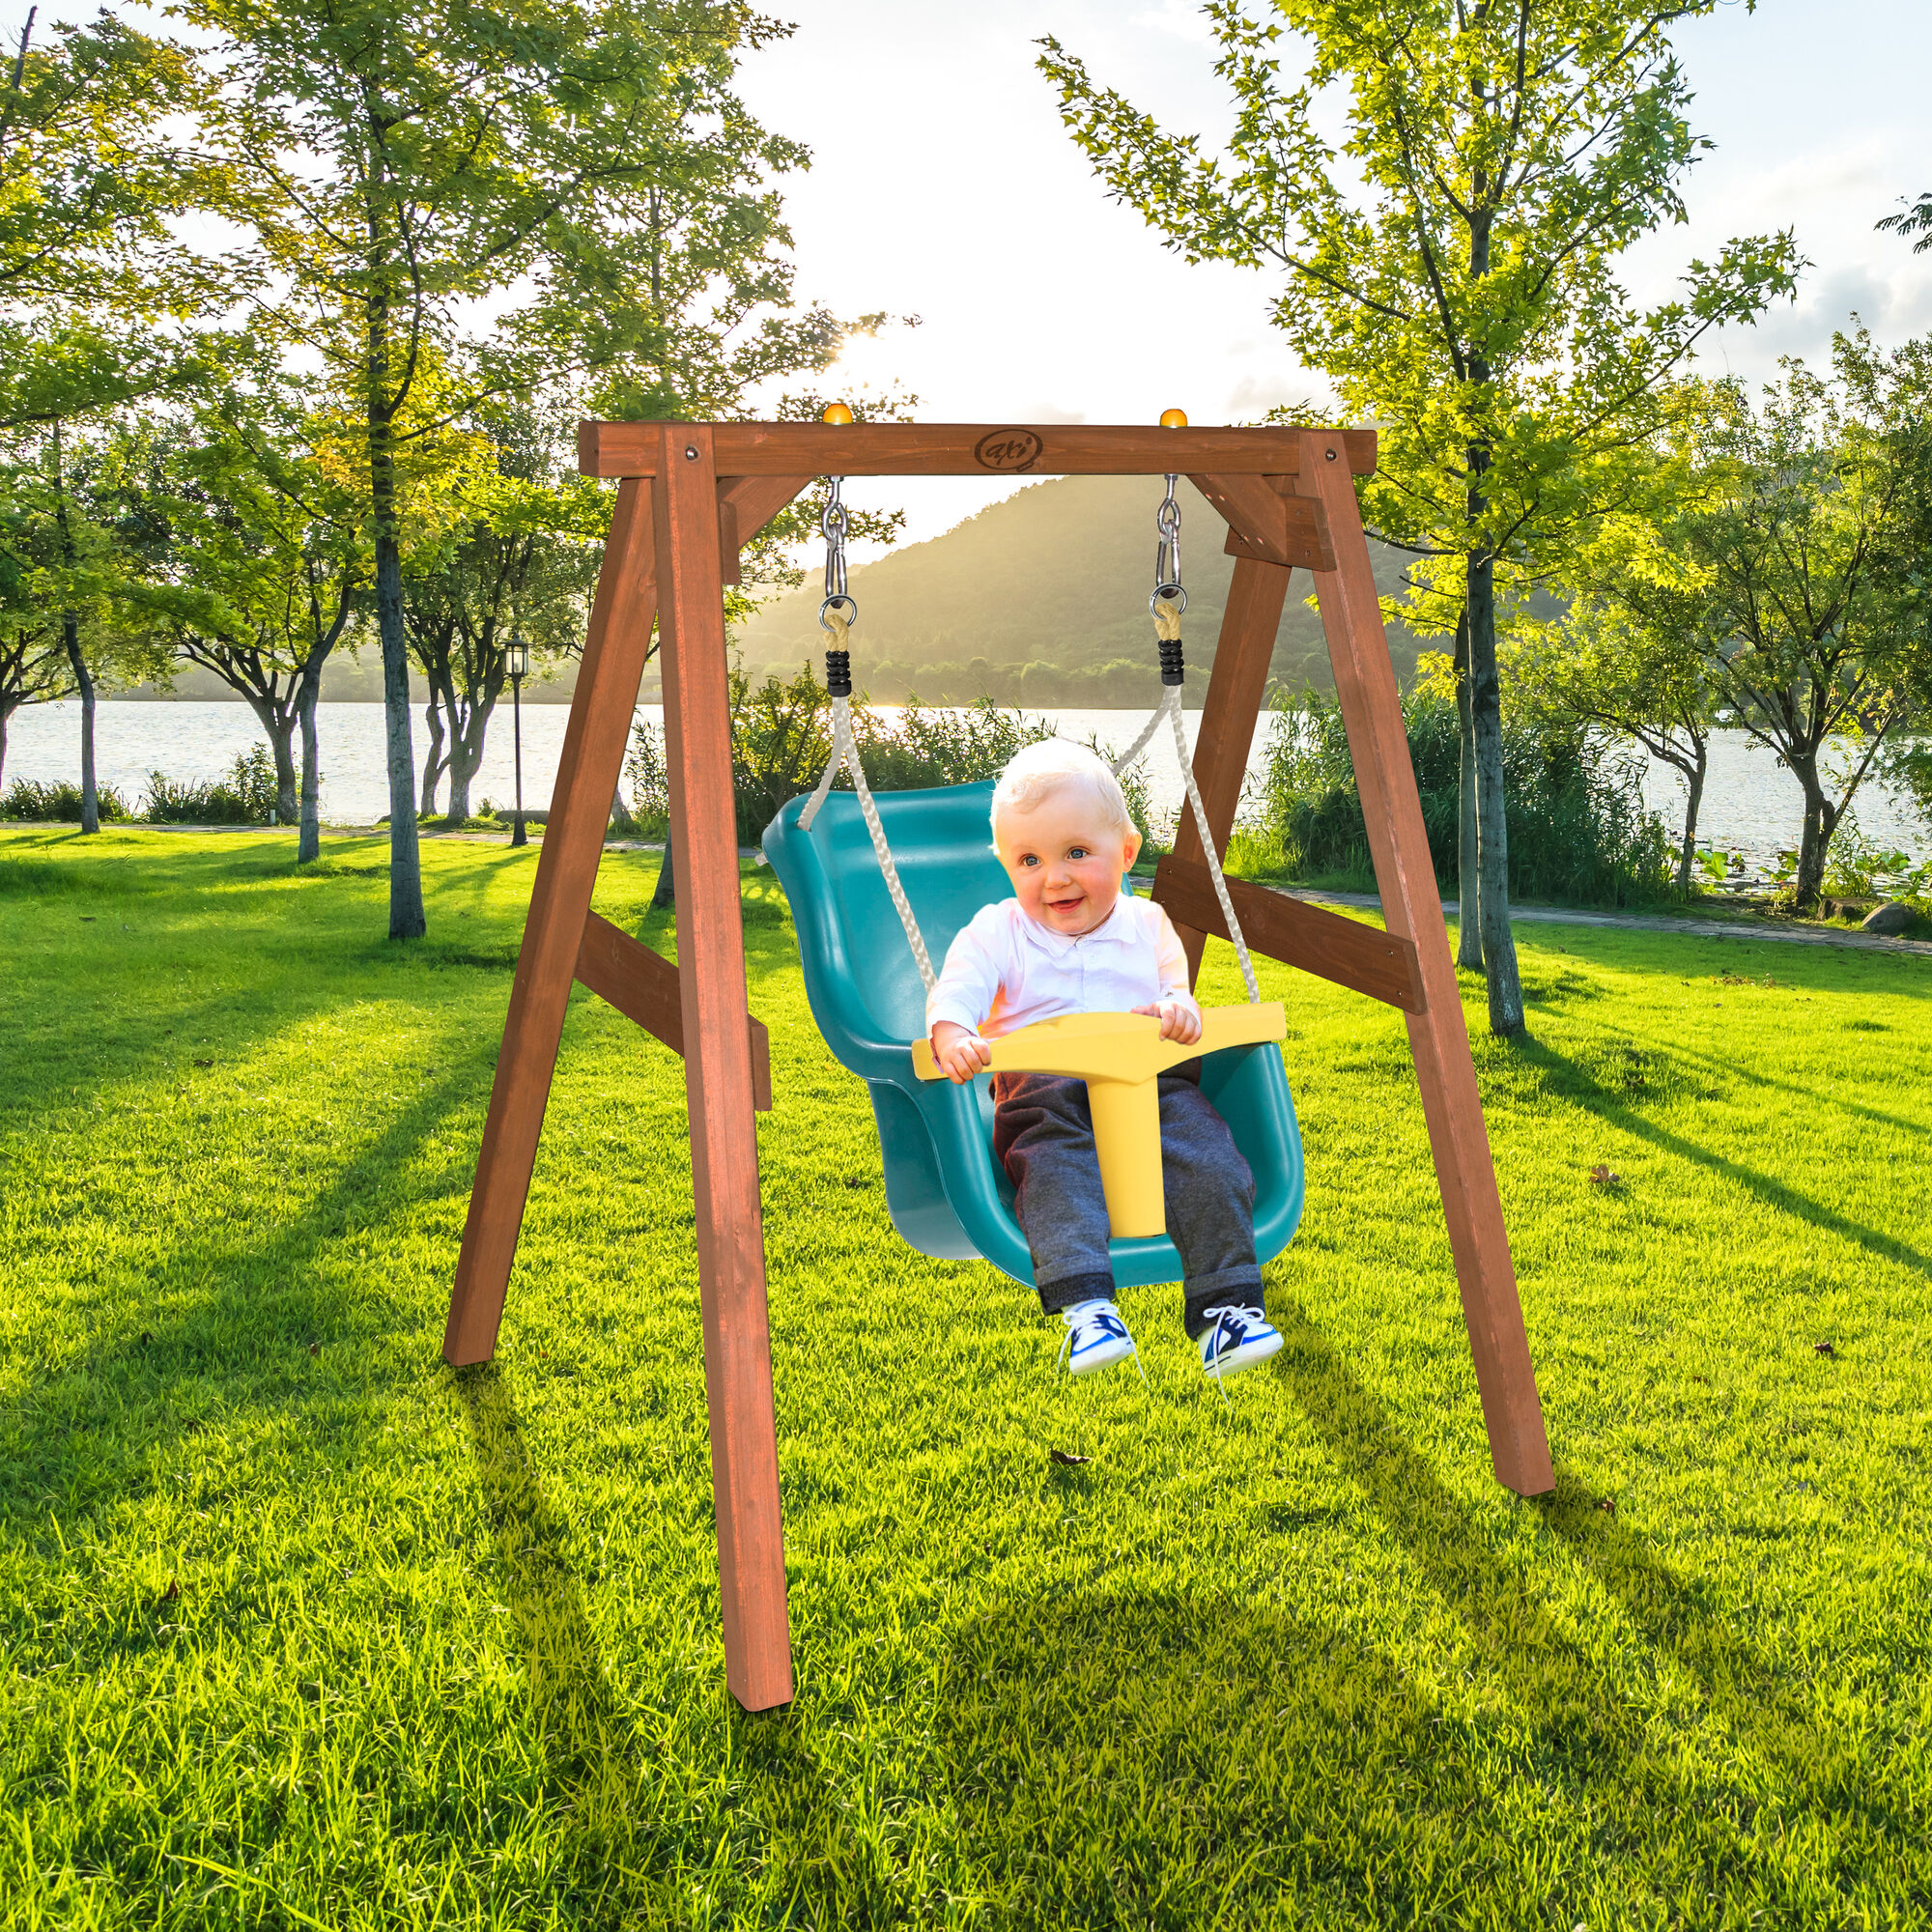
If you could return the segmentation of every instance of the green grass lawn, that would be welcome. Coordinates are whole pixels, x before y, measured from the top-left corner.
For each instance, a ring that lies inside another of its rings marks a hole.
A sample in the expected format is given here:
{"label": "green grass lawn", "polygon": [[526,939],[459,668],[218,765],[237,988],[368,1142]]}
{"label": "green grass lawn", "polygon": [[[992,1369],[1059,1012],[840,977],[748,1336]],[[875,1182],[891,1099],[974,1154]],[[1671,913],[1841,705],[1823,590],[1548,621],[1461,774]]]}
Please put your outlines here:
{"label": "green grass lawn", "polygon": [[[680,1065],[582,992],[573,1006],[497,1363],[457,1376],[440,1362],[440,1327],[535,850],[427,842],[429,942],[386,944],[383,846],[342,841],[299,877],[284,838],[0,833],[0,1922],[10,1927],[874,1925],[1911,1927],[1932,1922],[1925,1413],[1932,1394],[1932,975],[1913,957],[1538,925],[1520,934],[1534,1041],[1477,1052],[1560,1480],[1554,1499],[1523,1503],[1493,1484],[1400,1016],[1276,967],[1310,1173],[1304,1232],[1268,1274],[1285,1353],[1215,1394],[1186,1350],[1174,1288],[1127,1295],[1149,1375],[1055,1379],[1058,1330],[990,1268],[927,1262],[891,1236],[867,1101],[812,1031],[776,884],[747,874],[753,1004],[771,1028],[777,1111],[760,1123],[798,1699],[786,1714],[745,1716],[724,1690]],[[599,909],[668,948],[668,922],[644,920],[656,860],[606,857]],[[1213,948],[1205,990],[1238,997],[1231,953]]]}

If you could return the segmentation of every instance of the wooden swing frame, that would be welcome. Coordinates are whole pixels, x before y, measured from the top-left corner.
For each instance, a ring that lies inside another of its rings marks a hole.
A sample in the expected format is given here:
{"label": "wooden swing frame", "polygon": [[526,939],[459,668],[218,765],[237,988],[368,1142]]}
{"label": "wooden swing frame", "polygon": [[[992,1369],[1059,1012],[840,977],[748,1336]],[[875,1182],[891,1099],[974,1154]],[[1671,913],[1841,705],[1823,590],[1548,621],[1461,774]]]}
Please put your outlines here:
{"label": "wooden swing frame", "polygon": [[[1228,882],[1250,948],[1402,1009],[1406,1023],[1497,1479],[1525,1496],[1552,1489],[1551,1463],[1478,1088],[1352,477],[1375,469],[1374,433],[1304,427],[1163,428],[1017,425],[583,422],[578,439],[582,472],[618,481],[617,497],[534,883],[452,1293],[443,1354],[455,1366],[493,1355],[573,980],[579,980],[684,1057],[727,1685],[746,1709],[777,1708],[793,1695],[754,1113],[772,1106],[766,1030],[748,1013],[722,591],[738,578],[739,550],[813,480],[831,474],[1185,474],[1229,525],[1226,549],[1236,559],[1193,764],[1218,850],[1231,833],[1293,569],[1312,573],[1383,906],[1385,932],[1238,881]],[[590,900],[655,620],[659,624],[679,933],[676,966],[590,911]],[[1151,891],[1180,927],[1196,972],[1207,933],[1226,937],[1194,821],[1185,813]]]}

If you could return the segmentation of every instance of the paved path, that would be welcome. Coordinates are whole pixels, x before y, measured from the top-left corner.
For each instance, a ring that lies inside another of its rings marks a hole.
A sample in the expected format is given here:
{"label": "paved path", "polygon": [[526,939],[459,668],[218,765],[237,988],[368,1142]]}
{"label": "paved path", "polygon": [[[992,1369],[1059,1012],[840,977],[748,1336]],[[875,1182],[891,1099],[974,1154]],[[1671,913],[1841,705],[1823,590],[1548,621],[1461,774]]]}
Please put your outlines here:
{"label": "paved path", "polygon": [[[1932,955],[1932,942],[1887,937],[1835,927],[1804,925],[1746,916],[1720,920],[1540,906],[1511,905],[1511,923],[1552,923],[1619,928],[1675,934]],[[1377,895],[1278,888],[1270,888],[1306,901],[1379,911],[1380,901]],[[1455,921],[1460,909],[1456,902],[1443,901],[1444,918]]]}

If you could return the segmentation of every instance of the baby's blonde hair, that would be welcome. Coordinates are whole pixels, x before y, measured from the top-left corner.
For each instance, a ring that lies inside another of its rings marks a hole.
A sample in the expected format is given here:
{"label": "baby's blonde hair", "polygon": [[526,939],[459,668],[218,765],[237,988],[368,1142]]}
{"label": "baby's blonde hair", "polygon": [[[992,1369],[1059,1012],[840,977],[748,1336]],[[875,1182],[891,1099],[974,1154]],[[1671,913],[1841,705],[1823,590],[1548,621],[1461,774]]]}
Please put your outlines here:
{"label": "baby's blonde hair", "polygon": [[1053,793],[1069,788],[1084,792],[1100,810],[1109,825],[1124,834],[1134,828],[1121,784],[1110,766],[1089,748],[1054,737],[1023,747],[1007,765],[996,783],[991,802],[990,820],[996,845],[999,820],[1003,811],[1030,812]]}

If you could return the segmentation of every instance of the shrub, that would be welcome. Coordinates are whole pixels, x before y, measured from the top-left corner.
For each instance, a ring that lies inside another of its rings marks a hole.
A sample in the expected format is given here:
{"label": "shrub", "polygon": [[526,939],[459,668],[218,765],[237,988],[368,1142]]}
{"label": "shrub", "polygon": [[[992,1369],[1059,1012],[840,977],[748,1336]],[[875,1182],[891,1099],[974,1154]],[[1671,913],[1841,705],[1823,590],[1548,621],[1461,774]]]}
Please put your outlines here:
{"label": "shrub", "polygon": [[[82,817],[82,792],[79,783],[65,781],[43,782],[16,779],[0,801],[0,818],[79,823]],[[114,786],[97,786],[98,810],[100,821],[126,821],[131,817],[128,805]]]}
{"label": "shrub", "polygon": [[143,816],[153,823],[224,824],[268,824],[277,806],[279,794],[271,751],[260,741],[236,758],[226,778],[214,781],[173,781],[159,771],[151,772],[143,801]]}
{"label": "shrub", "polygon": [[[1643,808],[1641,764],[1576,726],[1508,719],[1503,746],[1511,896],[1615,905],[1659,900],[1670,893],[1669,838],[1662,820]],[[1373,889],[1373,871],[1358,791],[1337,698],[1310,692],[1276,704],[1262,787],[1263,819],[1240,847],[1243,860],[1275,861],[1287,876],[1337,878]],[[1458,880],[1461,732],[1454,703],[1421,689],[1403,703],[1407,739],[1437,882],[1446,890]]]}
{"label": "shrub", "polygon": [[1919,900],[1932,897],[1932,863],[1916,863],[1911,853],[1879,848],[1867,840],[1849,810],[1834,829],[1822,886],[1827,895],[1857,898]]}

